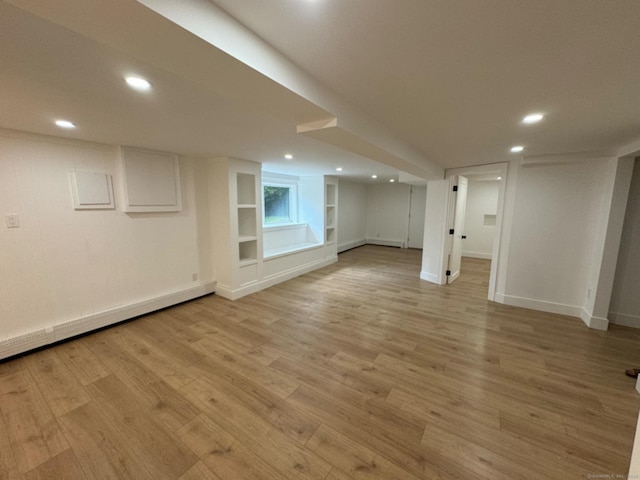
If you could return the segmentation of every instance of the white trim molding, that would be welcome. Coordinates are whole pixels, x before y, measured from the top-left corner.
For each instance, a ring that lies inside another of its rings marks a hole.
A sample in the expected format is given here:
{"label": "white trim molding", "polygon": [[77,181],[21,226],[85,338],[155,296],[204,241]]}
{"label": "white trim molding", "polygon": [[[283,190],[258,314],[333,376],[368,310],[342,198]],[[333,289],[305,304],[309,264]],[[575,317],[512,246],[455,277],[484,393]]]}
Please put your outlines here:
{"label": "white trim molding", "polygon": [[216,294],[225,298],[232,300],[236,300],[247,295],[254,293],[304,274],[329,265],[338,261],[338,255],[307,264],[300,267],[293,268],[268,277],[262,280],[248,284],[234,290],[224,285],[218,284],[216,290]]}
{"label": "white trim molding", "polygon": [[435,274],[423,271],[421,271],[420,275],[420,279],[428,281],[432,283],[438,284],[441,285],[439,276]]}
{"label": "white trim molding", "polygon": [[581,318],[582,311],[582,307],[556,303],[539,300],[496,293],[495,300],[498,303],[546,312],[570,316]]}
{"label": "white trim molding", "polygon": [[492,254],[490,253],[477,252],[463,251],[462,254],[463,257],[467,257],[480,259],[484,259],[491,260],[492,258]]}
{"label": "white trim molding", "polygon": [[338,253],[339,253],[355,248],[366,245],[367,241],[363,237],[363,239],[356,240],[339,244],[337,248]]}
{"label": "white trim molding", "polygon": [[403,240],[393,239],[371,238],[366,238],[366,244],[385,246],[389,246],[401,248],[405,248],[405,243]]}
{"label": "white trim molding", "polygon": [[607,318],[597,317],[593,315],[583,308],[580,314],[580,317],[586,325],[590,328],[600,330],[608,330],[609,321]]}
{"label": "white trim molding", "polygon": [[37,348],[58,342],[88,332],[164,308],[216,292],[216,282],[210,282],[129,304],[89,315],[59,324],[13,337],[0,341],[0,360]]}
{"label": "white trim molding", "polygon": [[631,315],[614,312],[609,312],[609,319],[610,323],[634,328],[640,328],[640,316],[636,315]]}

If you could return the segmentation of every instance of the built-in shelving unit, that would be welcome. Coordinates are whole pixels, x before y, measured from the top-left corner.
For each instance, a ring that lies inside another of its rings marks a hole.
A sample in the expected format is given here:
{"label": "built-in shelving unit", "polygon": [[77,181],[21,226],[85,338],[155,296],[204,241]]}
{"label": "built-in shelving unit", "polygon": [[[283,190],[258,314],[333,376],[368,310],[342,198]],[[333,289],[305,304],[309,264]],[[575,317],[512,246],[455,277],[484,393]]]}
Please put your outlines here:
{"label": "built-in shelving unit", "polygon": [[255,181],[256,177],[254,174],[240,173],[236,173],[237,191],[237,206],[240,208],[255,208],[256,204],[256,194]]}
{"label": "built-in shelving unit", "polygon": [[237,204],[236,204],[238,223],[238,240],[239,261],[241,267],[255,263],[257,258],[257,228],[256,189],[256,177],[254,174],[240,173],[236,173],[236,190]]}
{"label": "built-in shelving unit", "polygon": [[261,200],[260,195],[261,175],[260,164],[226,157],[213,160],[210,172],[214,195],[211,206],[211,226],[217,252],[215,266],[218,278],[218,293],[229,298],[236,298],[243,289],[256,283],[260,278],[262,255]]}
{"label": "built-in shelving unit", "polygon": [[296,224],[273,226],[265,229],[262,220],[262,196],[263,174],[260,163],[226,157],[210,159],[208,167],[209,197],[209,221],[212,255],[213,271],[217,282],[216,294],[233,300],[337,261],[338,203],[338,177],[308,176],[295,179],[298,193],[298,216]]}
{"label": "built-in shelving unit", "polygon": [[325,237],[324,239],[327,256],[337,255],[337,212],[338,190],[338,184],[336,179],[332,177],[325,177]]}
{"label": "built-in shelving unit", "polygon": [[258,220],[256,200],[256,175],[248,173],[242,173],[238,172],[236,175],[236,192],[237,202],[236,206],[237,214],[237,237],[238,247],[239,267],[243,268],[257,263],[258,253],[257,242]]}

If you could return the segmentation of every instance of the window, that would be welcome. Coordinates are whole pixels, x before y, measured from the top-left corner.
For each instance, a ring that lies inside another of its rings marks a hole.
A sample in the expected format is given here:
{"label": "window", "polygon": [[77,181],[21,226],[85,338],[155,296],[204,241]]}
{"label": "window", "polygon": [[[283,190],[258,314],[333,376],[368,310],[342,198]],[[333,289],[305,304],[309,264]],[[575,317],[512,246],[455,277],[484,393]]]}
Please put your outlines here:
{"label": "window", "polygon": [[295,223],[297,220],[297,211],[296,206],[297,194],[295,185],[269,184],[264,183],[263,186],[263,196],[264,214],[263,221],[264,225],[274,225]]}

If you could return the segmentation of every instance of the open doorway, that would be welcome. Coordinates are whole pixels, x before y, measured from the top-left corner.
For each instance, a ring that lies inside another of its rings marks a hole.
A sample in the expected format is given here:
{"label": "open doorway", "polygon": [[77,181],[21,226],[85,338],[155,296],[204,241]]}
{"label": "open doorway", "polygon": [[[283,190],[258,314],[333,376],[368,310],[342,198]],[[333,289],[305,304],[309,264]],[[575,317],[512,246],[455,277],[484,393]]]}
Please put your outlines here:
{"label": "open doorway", "polygon": [[[448,283],[448,277],[453,273],[449,267],[449,258],[455,234],[460,236],[462,249],[470,258],[474,253],[482,258],[479,254],[484,253],[484,260],[490,260],[490,271],[487,298],[494,301],[497,281],[502,223],[508,164],[504,163],[495,164],[446,170],[445,180],[429,182],[427,186],[427,201],[425,217],[425,235],[421,278],[442,285]],[[470,222],[473,233],[473,242],[469,242],[468,225],[458,232],[454,231],[452,210],[454,206],[457,193],[451,179],[460,176],[467,178],[472,186],[472,200],[466,203],[470,214],[474,217],[472,221],[467,220],[465,207],[465,223]],[[457,275],[464,275],[464,263]],[[495,208],[489,204],[492,197],[495,202]],[[481,251],[476,251],[477,245],[484,245]],[[488,186],[490,181],[498,190]],[[474,192],[473,183],[478,183]],[[487,252],[487,242],[491,250]]]}

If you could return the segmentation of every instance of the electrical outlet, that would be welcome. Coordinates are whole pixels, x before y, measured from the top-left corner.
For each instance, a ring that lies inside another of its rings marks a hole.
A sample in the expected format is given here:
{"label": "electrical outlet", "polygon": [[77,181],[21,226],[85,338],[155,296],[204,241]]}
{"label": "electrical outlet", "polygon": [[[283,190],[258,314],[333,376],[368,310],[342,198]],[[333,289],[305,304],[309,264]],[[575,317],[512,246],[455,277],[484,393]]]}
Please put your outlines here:
{"label": "electrical outlet", "polygon": [[197,281],[198,279],[198,273],[193,273],[192,276],[192,281]]}
{"label": "electrical outlet", "polygon": [[6,227],[9,228],[17,228],[20,226],[18,214],[6,214],[5,217]]}

